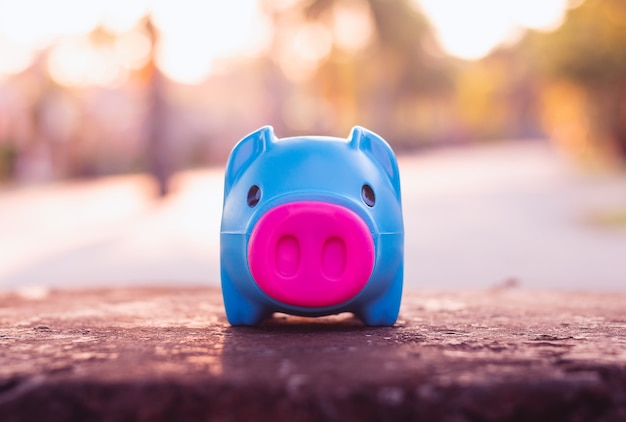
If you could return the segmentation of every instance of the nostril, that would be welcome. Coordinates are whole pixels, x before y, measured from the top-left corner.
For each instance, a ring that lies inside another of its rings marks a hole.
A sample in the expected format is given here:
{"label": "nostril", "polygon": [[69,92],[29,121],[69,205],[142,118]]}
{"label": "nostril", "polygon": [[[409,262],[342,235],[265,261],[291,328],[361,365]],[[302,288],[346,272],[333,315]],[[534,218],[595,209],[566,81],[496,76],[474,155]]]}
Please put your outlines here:
{"label": "nostril", "polygon": [[285,277],[290,277],[295,275],[300,265],[300,258],[301,254],[300,249],[300,245],[297,239],[291,235],[283,235],[278,241],[276,247],[276,259],[275,268],[279,274]]}
{"label": "nostril", "polygon": [[347,249],[344,241],[338,237],[331,237],[325,241],[322,251],[322,270],[324,275],[329,278],[337,278],[341,276],[346,268],[347,258]]}

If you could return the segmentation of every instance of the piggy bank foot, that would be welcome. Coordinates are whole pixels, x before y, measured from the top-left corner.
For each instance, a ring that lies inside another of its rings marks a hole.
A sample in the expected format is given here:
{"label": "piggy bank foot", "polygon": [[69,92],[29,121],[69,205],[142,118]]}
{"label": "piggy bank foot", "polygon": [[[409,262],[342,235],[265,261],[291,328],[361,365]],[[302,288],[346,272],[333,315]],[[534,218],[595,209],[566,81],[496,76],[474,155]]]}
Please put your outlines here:
{"label": "piggy bank foot", "polygon": [[272,314],[272,311],[240,294],[238,290],[233,286],[231,282],[227,281],[222,283],[222,289],[226,314],[229,323],[234,326],[252,326],[257,325]]}
{"label": "piggy bank foot", "polygon": [[369,326],[393,326],[398,317],[400,305],[402,289],[402,274],[400,273],[396,278],[387,292],[376,300],[368,303],[362,306],[354,311],[355,316],[361,320],[365,324]]}
{"label": "piggy bank foot", "polygon": [[242,302],[235,305],[226,305],[226,315],[229,322],[232,326],[254,326],[260,324],[265,319],[271,316],[272,312],[269,312],[265,309],[255,304],[250,303],[246,306],[242,306]]}
{"label": "piggy bank foot", "polygon": [[398,310],[379,309],[370,306],[370,307],[363,308],[355,313],[356,317],[360,319],[365,325],[370,326],[381,326],[386,327],[393,326],[397,319],[398,314]]}

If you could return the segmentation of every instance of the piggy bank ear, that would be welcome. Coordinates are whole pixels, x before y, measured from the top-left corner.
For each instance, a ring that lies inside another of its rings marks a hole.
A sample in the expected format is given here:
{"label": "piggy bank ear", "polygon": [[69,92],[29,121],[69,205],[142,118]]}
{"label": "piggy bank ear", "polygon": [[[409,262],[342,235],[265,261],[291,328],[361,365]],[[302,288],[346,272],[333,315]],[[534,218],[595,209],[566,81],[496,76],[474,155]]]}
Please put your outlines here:
{"label": "piggy bank ear", "polygon": [[399,172],[396,158],[391,148],[386,141],[376,134],[362,127],[356,126],[352,130],[349,139],[350,146],[365,152],[382,167],[389,177],[395,190],[399,197],[400,189],[400,183]]}
{"label": "piggy bank ear", "polygon": [[234,148],[229,157],[226,169],[225,180],[225,195],[227,195],[232,185],[240,176],[243,171],[261,154],[269,148],[276,141],[272,126],[265,126],[251,133],[242,139]]}

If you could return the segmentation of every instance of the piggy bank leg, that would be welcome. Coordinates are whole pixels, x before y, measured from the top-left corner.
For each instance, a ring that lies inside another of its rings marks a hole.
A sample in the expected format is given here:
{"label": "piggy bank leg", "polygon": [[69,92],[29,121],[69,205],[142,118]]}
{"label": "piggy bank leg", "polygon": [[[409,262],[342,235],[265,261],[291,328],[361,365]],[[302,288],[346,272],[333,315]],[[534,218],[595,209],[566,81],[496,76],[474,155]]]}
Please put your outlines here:
{"label": "piggy bank leg", "polygon": [[272,312],[268,310],[264,307],[257,303],[252,301],[244,296],[234,287],[232,282],[222,274],[222,290],[227,319],[232,326],[250,326],[257,325],[265,319],[270,316]]}
{"label": "piggy bank leg", "polygon": [[386,293],[375,300],[364,305],[353,313],[365,324],[369,326],[391,326],[396,322],[399,312],[402,291],[403,273],[402,269],[400,269],[394,279]]}

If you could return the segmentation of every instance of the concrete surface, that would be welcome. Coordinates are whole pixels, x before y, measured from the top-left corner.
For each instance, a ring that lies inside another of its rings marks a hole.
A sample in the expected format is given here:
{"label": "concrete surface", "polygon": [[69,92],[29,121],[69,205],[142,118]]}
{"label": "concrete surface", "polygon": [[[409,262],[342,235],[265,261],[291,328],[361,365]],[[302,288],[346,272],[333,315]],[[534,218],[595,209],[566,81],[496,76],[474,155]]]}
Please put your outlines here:
{"label": "concrete surface", "polygon": [[[539,142],[517,142],[470,148],[457,148],[400,157],[406,231],[406,277],[408,289],[486,288],[505,283],[515,283],[527,288],[578,290],[626,291],[626,227],[599,227],[588,223],[589,214],[615,208],[626,209],[626,176],[585,174],[575,170],[546,144]],[[180,173],[173,181],[174,194],[164,202],[153,202],[153,186],[146,176],[123,176],[90,181],[0,191],[0,289],[55,286],[68,287],[155,284],[175,284],[217,285],[219,281],[219,228],[223,183],[222,168]]]}
{"label": "concrete surface", "polygon": [[256,328],[232,328],[225,320],[218,289],[128,288],[120,289],[69,291],[34,290],[0,294],[0,418],[3,422],[45,420],[210,421],[397,421],[625,421],[626,417],[626,294],[532,293],[515,289],[446,293],[432,292],[405,296],[399,322],[392,328],[367,328],[349,314],[313,319],[278,315]]}

